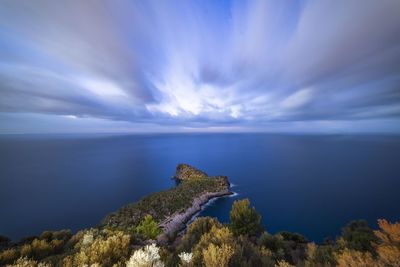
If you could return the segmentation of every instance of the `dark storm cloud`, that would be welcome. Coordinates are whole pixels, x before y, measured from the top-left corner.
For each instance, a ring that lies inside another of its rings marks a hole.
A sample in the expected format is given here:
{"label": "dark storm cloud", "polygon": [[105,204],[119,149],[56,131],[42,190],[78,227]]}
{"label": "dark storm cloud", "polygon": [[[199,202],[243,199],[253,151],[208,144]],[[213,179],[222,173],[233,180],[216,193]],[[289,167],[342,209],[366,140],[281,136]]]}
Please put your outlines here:
{"label": "dark storm cloud", "polygon": [[[350,122],[340,125],[351,126],[352,121],[371,121],[370,128],[385,125],[384,121],[400,119],[400,2],[396,0],[365,1],[185,1],[69,1],[61,4],[53,1],[18,1],[0,2],[0,112],[17,115],[22,118],[28,114],[42,114],[75,118],[93,118],[179,127],[238,127],[249,128],[257,126],[268,128],[285,123],[303,122],[302,129],[324,120],[331,125],[343,121]],[[8,114],[2,121],[6,125]]]}

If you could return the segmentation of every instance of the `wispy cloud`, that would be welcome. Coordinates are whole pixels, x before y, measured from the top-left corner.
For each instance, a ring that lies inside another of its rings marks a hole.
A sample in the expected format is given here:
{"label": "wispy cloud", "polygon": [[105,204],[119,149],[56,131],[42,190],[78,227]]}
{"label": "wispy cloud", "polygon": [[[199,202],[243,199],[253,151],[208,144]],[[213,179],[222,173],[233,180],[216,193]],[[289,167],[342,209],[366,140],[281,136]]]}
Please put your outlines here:
{"label": "wispy cloud", "polygon": [[[80,120],[86,120],[79,127],[90,128],[91,120],[99,120],[112,130],[116,123],[124,123],[124,128],[136,130],[138,124],[155,130],[161,127],[176,128],[253,129],[264,130],[279,129],[299,130],[316,129],[316,125],[336,125],[343,130],[362,124],[360,131],[374,130],[378,126],[393,131],[392,123],[400,118],[400,2],[393,0],[371,1],[275,1],[69,1],[63,5],[50,1],[5,1],[0,2],[0,108],[3,130],[18,129],[18,121],[35,120],[54,121],[59,119],[58,129],[69,128],[71,117],[76,124]],[[33,122],[32,131],[37,131]],[[14,114],[12,123],[9,115]]]}

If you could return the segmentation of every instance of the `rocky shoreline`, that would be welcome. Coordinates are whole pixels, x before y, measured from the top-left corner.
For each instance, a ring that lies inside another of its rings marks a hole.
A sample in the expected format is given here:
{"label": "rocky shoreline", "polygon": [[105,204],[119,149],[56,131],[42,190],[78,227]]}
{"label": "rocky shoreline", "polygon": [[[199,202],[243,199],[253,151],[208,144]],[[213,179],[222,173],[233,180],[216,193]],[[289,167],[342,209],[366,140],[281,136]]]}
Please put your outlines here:
{"label": "rocky shoreline", "polygon": [[147,196],[138,201],[122,207],[116,211],[109,214],[103,219],[99,225],[100,228],[110,228],[131,231],[132,227],[136,227],[142,222],[144,217],[150,215],[161,232],[155,239],[159,244],[166,245],[174,241],[175,237],[190,224],[191,220],[199,213],[206,204],[215,199],[233,194],[230,188],[230,183],[227,176],[210,176],[206,173],[194,167],[187,164],[178,164],[175,172],[176,186],[167,190],[154,193]]}
{"label": "rocky shoreline", "polygon": [[191,206],[184,211],[179,213],[174,214],[158,224],[163,231],[163,232],[157,239],[157,243],[164,244],[168,243],[169,237],[180,231],[185,229],[189,221],[198,213],[202,210],[202,207],[214,199],[234,194],[228,189],[218,192],[214,192],[210,193],[208,192],[194,199]]}

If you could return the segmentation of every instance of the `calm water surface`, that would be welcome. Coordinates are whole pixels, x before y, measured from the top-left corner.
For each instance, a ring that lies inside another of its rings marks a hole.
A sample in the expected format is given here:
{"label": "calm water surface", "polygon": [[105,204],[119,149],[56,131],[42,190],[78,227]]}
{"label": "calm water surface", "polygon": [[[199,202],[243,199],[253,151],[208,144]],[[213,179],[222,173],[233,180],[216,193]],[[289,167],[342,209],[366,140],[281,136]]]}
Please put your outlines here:
{"label": "calm water surface", "polygon": [[0,136],[0,233],[17,239],[23,236],[38,234],[44,230],[55,230],[65,228],[76,230],[95,225],[108,213],[127,203],[135,201],[149,193],[172,187],[174,183],[170,178],[174,173],[176,164],[183,162],[195,165],[212,175],[228,175],[234,185],[233,190],[239,194],[235,197],[218,199],[201,214],[218,217],[221,221],[227,221],[231,204],[237,198],[248,198],[262,215],[265,228],[272,233],[283,230],[299,232],[311,240],[320,241],[327,236],[335,236],[345,223],[353,219],[365,218],[374,226],[377,218],[386,218],[393,221],[400,220],[400,136],[340,136],[241,134],[167,134],[163,135],[110,136],[98,135],[60,135]]}

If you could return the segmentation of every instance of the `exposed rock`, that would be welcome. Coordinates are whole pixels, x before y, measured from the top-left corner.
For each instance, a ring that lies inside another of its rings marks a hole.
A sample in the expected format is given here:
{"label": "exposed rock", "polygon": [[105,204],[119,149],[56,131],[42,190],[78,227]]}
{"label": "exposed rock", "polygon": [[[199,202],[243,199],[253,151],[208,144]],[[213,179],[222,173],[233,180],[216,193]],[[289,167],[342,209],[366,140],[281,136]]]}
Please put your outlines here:
{"label": "exposed rock", "polygon": [[194,199],[191,207],[182,212],[174,214],[163,221],[158,225],[163,229],[163,233],[157,238],[157,243],[164,245],[169,242],[169,237],[173,235],[186,227],[186,223],[192,219],[197,213],[201,211],[202,206],[208,203],[212,199],[230,195],[233,193],[228,188],[222,191],[218,192],[208,193],[208,192]]}
{"label": "exposed rock", "polygon": [[179,180],[186,180],[198,178],[205,178],[209,176],[204,172],[194,167],[187,164],[178,164],[176,168],[176,171],[175,178]]}

